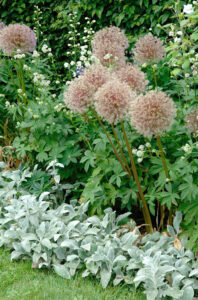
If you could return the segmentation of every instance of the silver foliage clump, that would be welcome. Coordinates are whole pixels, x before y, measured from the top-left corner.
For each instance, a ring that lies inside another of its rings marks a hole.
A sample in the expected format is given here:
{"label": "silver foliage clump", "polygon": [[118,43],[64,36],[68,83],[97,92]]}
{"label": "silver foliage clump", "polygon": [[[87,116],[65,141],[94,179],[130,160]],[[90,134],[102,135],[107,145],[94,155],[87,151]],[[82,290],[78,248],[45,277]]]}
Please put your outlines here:
{"label": "silver foliage clump", "polygon": [[[20,189],[21,182],[31,175],[30,170],[2,172],[0,176],[0,247],[5,246],[12,250],[11,259],[28,258],[32,260],[32,267],[37,268],[45,267],[54,269],[56,273],[65,278],[69,279],[80,269],[84,268],[83,278],[91,274],[99,278],[104,289],[112,279],[114,285],[124,282],[128,284],[133,284],[137,287],[142,283],[148,300],[166,299],[171,296],[171,299],[189,300],[193,299],[195,291],[198,290],[198,263],[190,250],[185,250],[185,243],[183,239],[181,251],[174,247],[174,241],[178,234],[181,220],[181,214],[177,213],[172,227],[168,227],[169,236],[164,236],[157,232],[152,235],[148,234],[140,240],[140,233],[137,228],[131,232],[126,229],[119,235],[119,222],[130,215],[130,212],[116,218],[116,213],[110,208],[105,210],[105,215],[101,218],[94,216],[90,217],[87,215],[88,203],[79,205],[75,199],[69,204],[63,204],[54,209],[51,209],[50,192],[43,192],[38,197]],[[55,178],[56,188],[60,179],[57,174],[56,167],[62,167],[56,162],[52,162],[47,171]]]}

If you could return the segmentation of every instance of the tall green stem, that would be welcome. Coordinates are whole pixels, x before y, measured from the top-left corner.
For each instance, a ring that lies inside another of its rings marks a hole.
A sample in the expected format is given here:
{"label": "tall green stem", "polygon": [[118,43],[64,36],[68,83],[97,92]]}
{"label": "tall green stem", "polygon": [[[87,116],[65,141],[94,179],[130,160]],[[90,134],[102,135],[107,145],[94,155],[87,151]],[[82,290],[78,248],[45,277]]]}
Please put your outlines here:
{"label": "tall green stem", "polygon": [[[162,143],[161,145],[161,140],[159,136],[156,137],[158,146],[160,153],[160,155],[164,169],[165,173],[167,179],[170,179],[167,165],[165,157],[163,150]],[[172,208],[172,204],[169,211],[169,216],[168,221],[171,226],[172,223],[172,215],[173,211]]]}
{"label": "tall green stem", "polygon": [[98,116],[96,112],[91,105],[90,107],[97,120],[104,131],[109,141],[116,156],[122,167],[127,174],[128,174],[128,175],[130,179],[130,176],[127,169],[126,168],[123,163],[115,147],[112,142],[110,137],[103,124]]}
{"label": "tall green stem", "polygon": [[124,137],[128,151],[131,162],[131,165],[133,173],[135,179],[139,194],[143,204],[143,208],[144,212],[143,213],[147,227],[146,227],[148,232],[152,232],[153,230],[151,218],[149,210],[145,199],[144,196],[140,183],[137,171],[132,153],[132,150],[129,143],[127,135],[125,129],[123,121],[121,121],[121,125]]}
{"label": "tall green stem", "polygon": [[157,80],[155,70],[156,69],[152,66],[153,77],[155,85],[156,88],[157,86]]}
{"label": "tall green stem", "polygon": [[114,126],[113,124],[111,125],[113,132],[113,133],[115,137],[117,143],[121,154],[123,158],[125,164],[127,168],[128,172],[131,178],[132,176],[132,174],[126,159],[121,146]]}

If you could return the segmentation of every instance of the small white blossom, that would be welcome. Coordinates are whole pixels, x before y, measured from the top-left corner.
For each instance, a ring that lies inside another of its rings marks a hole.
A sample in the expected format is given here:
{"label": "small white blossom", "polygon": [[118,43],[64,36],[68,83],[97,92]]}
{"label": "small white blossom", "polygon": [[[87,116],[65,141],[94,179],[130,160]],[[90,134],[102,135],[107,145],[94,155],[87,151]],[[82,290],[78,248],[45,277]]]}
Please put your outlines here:
{"label": "small white blossom", "polygon": [[181,42],[181,38],[177,38],[177,36],[174,40],[175,43],[180,43]]}
{"label": "small white blossom", "polygon": [[151,146],[151,145],[148,141],[146,144],[147,149],[148,148],[152,147]]}
{"label": "small white blossom", "polygon": [[188,5],[184,5],[184,7],[183,12],[187,14],[190,14],[194,12],[192,4],[186,4]]}
{"label": "small white blossom", "polygon": [[69,67],[69,63],[65,62],[64,65],[65,68],[68,68]]}
{"label": "small white blossom", "polygon": [[137,152],[137,156],[140,157],[142,157],[144,153],[142,150],[138,150]]}
{"label": "small white blossom", "polygon": [[137,159],[138,163],[140,163],[144,160],[141,158],[139,158]]}
{"label": "small white blossom", "polygon": [[18,91],[17,89],[18,93],[22,93],[22,89],[18,89]]}

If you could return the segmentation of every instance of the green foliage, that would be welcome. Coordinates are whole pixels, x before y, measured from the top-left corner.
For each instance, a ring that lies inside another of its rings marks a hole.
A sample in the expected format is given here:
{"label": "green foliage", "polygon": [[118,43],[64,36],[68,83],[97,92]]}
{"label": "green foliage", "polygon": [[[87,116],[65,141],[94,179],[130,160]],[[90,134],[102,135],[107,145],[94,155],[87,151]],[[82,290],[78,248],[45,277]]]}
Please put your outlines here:
{"label": "green foliage", "polygon": [[[118,217],[110,208],[105,210],[105,215],[101,218],[95,216],[87,217],[88,204],[76,205],[76,201],[58,206],[54,209],[50,208],[50,203],[43,199],[49,199],[51,192],[42,192],[38,198],[28,192],[15,193],[17,185],[18,190],[23,182],[30,176],[29,170],[23,170],[20,178],[18,170],[1,173],[1,180],[10,180],[10,194],[1,194],[0,246],[6,246],[12,249],[11,259],[30,258],[34,268],[53,267],[56,273],[62,277],[68,279],[75,275],[76,271],[83,268],[82,278],[92,275],[100,278],[102,286],[106,288],[112,278],[114,286],[122,282],[138,285],[143,282],[147,299],[165,299],[170,296],[174,299],[193,299],[194,293],[198,289],[197,280],[198,265],[191,250],[185,250],[185,241],[180,242],[177,237],[181,220],[181,213],[177,213],[173,223],[174,227],[168,226],[169,236],[164,236],[157,232],[151,235],[147,235],[142,238],[138,229],[134,224],[131,232],[127,227],[119,233],[119,223],[130,215],[130,212]],[[55,167],[64,167],[54,161],[47,169],[51,169],[51,174],[55,174]],[[174,242],[178,240],[181,245],[180,251]],[[12,197],[9,203],[6,201]]]}

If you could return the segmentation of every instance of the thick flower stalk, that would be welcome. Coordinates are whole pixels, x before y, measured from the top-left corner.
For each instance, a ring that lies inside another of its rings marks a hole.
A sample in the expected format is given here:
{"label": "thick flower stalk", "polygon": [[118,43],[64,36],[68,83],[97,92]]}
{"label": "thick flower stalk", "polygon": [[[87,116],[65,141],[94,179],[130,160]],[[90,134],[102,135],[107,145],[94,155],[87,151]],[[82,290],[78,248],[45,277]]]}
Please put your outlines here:
{"label": "thick flower stalk", "polygon": [[115,65],[115,67],[120,67],[124,65],[125,63],[125,49],[128,48],[129,44],[128,40],[125,35],[124,32],[117,27],[113,26],[112,26],[98,31],[94,36],[91,44],[92,46],[92,51],[93,55],[99,59],[102,65],[107,66],[111,64]]}
{"label": "thick flower stalk", "polygon": [[131,103],[134,99],[136,95],[136,94],[132,92],[130,88],[126,83],[122,82],[120,82],[117,78],[113,78],[105,84],[100,88],[99,88],[94,97],[95,102],[95,106],[97,113],[109,123],[112,124],[117,124],[118,122],[119,121],[124,119],[129,111]]}
{"label": "thick flower stalk", "polygon": [[146,137],[151,137],[152,135],[156,136],[161,135],[161,133],[169,128],[172,123],[174,118],[176,114],[176,109],[173,100],[163,92],[159,91],[151,91],[144,95],[139,95],[134,102],[132,102],[130,114],[131,116],[131,125],[135,127],[138,132]]}
{"label": "thick flower stalk", "polygon": [[27,26],[23,24],[12,24],[10,25],[5,27],[1,30],[0,39],[0,49],[2,49],[5,54],[11,55],[18,50],[22,53],[30,52],[34,52],[33,51],[36,45],[36,36],[33,30],[32,30]]}
{"label": "thick flower stalk", "polygon": [[150,63],[157,63],[165,57],[165,48],[159,38],[155,37],[150,33],[138,39],[136,43],[135,42],[134,56],[135,62],[136,60],[139,64]]}
{"label": "thick flower stalk", "polygon": [[195,134],[193,135],[198,136],[198,108],[196,108],[195,111],[188,113],[185,119],[186,123],[186,127],[189,129],[190,133]]}
{"label": "thick flower stalk", "polygon": [[145,89],[148,82],[145,78],[145,75],[138,66],[130,63],[126,63],[126,65],[118,70],[116,73],[120,81],[125,82],[131,87],[131,89],[137,92],[143,92]]}

